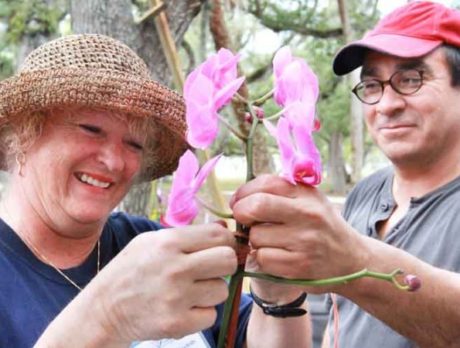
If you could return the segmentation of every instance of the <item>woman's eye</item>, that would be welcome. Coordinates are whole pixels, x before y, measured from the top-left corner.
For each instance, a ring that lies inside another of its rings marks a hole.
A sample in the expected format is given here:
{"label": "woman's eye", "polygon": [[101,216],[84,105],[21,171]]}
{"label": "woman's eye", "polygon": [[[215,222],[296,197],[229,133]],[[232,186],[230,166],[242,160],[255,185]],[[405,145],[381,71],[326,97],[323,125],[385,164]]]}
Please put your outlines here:
{"label": "woman's eye", "polygon": [[79,127],[84,130],[91,133],[98,134],[102,131],[101,130],[99,127],[91,125],[85,124],[79,124]]}
{"label": "woman's eye", "polygon": [[143,150],[143,146],[139,143],[134,141],[131,141],[127,143],[131,146],[131,147],[137,151],[141,151]]}

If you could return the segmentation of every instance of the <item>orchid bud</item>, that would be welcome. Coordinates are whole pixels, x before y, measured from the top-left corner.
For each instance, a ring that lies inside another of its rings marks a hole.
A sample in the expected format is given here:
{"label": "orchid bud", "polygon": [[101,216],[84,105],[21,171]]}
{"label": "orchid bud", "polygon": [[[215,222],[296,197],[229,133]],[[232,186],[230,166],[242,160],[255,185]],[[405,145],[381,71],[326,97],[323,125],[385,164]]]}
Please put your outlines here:
{"label": "orchid bud", "polygon": [[314,120],[313,131],[315,131],[315,132],[320,130],[321,126],[321,123],[319,119],[315,118]]}
{"label": "orchid bud", "polygon": [[408,291],[417,291],[421,286],[421,280],[417,276],[409,274],[404,277],[404,282],[408,287]]}
{"label": "orchid bud", "polygon": [[265,113],[263,108],[258,107],[254,107],[255,113],[257,118],[261,120],[262,119],[265,117]]}
{"label": "orchid bud", "polygon": [[252,124],[253,120],[252,115],[248,112],[247,111],[244,115],[244,120],[250,124]]}

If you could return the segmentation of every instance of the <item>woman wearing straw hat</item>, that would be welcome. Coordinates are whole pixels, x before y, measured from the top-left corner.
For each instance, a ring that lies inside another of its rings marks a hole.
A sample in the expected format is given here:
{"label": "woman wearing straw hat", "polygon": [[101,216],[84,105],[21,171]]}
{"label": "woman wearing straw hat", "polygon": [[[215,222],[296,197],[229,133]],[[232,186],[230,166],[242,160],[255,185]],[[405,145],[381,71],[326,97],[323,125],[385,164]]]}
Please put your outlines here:
{"label": "woman wearing straw hat", "polygon": [[[44,44],[29,55],[18,74],[0,83],[0,167],[10,173],[9,187],[0,207],[0,347],[98,347],[127,346],[134,340],[186,337],[177,346],[214,347],[218,324],[215,307],[227,297],[226,283],[221,278],[237,269],[232,233],[218,223],[149,233],[143,232],[161,229],[159,225],[146,219],[112,212],[135,181],[151,180],[172,172],[185,148],[184,102],[179,95],[150,79],[148,70],[143,61],[122,43],[101,35],[72,35]],[[305,318],[279,323],[255,310],[247,338],[263,332],[268,341],[285,346],[293,336],[287,327],[305,329]],[[250,314],[250,300],[244,297],[241,309],[242,322],[247,324]],[[237,346],[244,344],[246,325],[240,325]],[[267,325],[278,326],[274,340],[267,336]],[[305,339],[302,333],[295,345]]]}
{"label": "woman wearing straw hat", "polygon": [[[158,224],[121,214],[109,215],[135,181],[153,179],[171,172],[186,147],[184,140],[184,105],[181,97],[150,79],[146,65],[129,48],[110,38],[98,35],[81,35],[67,37],[47,43],[30,54],[18,75],[1,84],[2,164],[11,174],[10,187],[0,208],[1,225],[0,250],[3,276],[1,286],[2,299],[0,347],[32,346],[52,319],[78,294],[66,310],[85,316],[83,321],[74,316],[71,328],[99,335],[98,330],[109,329],[113,341],[171,336],[175,337],[212,325],[214,318],[212,307],[226,298],[225,283],[217,278],[232,272],[235,263],[230,232],[216,225],[177,231],[145,234],[135,239],[107,266],[110,260],[140,232],[159,229]],[[68,323],[56,320],[42,340],[64,339],[61,327],[70,332]],[[163,321],[156,327],[139,327],[137,321],[151,321],[161,316]],[[75,345],[87,346],[81,332]],[[206,248],[207,254],[184,254]],[[214,265],[207,276],[203,270],[208,263]],[[189,320],[178,326],[177,314]],[[201,287],[206,287],[209,297],[202,296]],[[174,279],[174,272],[184,272],[179,279]],[[98,327],[91,321],[93,317],[104,327]],[[197,305],[201,310],[188,310]],[[84,313],[74,307],[86,308]],[[102,346],[112,343],[101,341]]]}

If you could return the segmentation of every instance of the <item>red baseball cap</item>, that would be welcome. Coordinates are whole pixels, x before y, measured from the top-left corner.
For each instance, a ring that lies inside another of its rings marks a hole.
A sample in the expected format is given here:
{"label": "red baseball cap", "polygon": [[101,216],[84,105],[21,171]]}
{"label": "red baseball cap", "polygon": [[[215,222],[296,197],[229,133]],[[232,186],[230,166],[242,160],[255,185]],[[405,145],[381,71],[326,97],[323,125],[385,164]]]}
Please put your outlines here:
{"label": "red baseball cap", "polygon": [[333,63],[333,70],[338,75],[343,75],[350,72],[363,64],[365,54],[368,49],[403,58],[412,58],[424,56],[444,43],[454,46],[460,47],[460,11],[446,7],[438,3],[426,1],[417,1],[398,8],[380,20],[374,29],[366,34],[362,39],[351,43],[342,48],[335,57]]}

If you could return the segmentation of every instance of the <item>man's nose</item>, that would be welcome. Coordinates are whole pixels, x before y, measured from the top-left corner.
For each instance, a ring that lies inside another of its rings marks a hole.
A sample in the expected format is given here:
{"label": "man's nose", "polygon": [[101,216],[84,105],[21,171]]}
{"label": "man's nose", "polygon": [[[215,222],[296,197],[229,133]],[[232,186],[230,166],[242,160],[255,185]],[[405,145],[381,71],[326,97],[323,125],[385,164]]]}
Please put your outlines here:
{"label": "man's nose", "polygon": [[390,116],[396,112],[400,110],[405,107],[406,103],[404,96],[394,90],[390,83],[386,83],[384,86],[381,99],[376,105],[376,110],[378,113]]}

